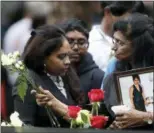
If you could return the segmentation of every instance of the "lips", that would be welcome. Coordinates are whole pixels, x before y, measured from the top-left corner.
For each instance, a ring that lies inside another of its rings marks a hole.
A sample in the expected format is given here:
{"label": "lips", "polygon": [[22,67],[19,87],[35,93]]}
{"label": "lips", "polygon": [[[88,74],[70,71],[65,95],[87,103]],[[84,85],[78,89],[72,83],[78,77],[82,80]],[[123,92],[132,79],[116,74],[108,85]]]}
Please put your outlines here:
{"label": "lips", "polygon": [[70,56],[70,58],[72,62],[77,61],[81,60],[80,59],[80,55],[77,53],[72,53]]}

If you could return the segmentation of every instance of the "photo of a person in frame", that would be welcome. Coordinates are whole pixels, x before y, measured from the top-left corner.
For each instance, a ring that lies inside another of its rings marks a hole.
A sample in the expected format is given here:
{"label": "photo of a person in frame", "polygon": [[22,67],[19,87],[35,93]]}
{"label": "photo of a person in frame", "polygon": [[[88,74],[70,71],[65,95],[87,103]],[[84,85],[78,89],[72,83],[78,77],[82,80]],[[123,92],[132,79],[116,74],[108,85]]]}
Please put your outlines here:
{"label": "photo of a person in frame", "polygon": [[143,88],[141,84],[139,75],[137,74],[135,74],[133,75],[132,76],[134,84],[131,86],[129,90],[130,100],[131,103],[133,108],[140,111],[144,111],[146,112],[145,104],[146,106],[148,103],[146,100]]}

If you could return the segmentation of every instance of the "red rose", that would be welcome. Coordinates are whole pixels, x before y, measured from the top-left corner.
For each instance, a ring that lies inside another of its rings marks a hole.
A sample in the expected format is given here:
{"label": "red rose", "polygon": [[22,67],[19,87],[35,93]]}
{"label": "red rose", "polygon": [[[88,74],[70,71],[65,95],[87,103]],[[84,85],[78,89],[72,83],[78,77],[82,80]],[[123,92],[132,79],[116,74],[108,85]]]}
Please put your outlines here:
{"label": "red rose", "polygon": [[92,89],[89,93],[88,91],[88,96],[91,102],[99,102],[104,99],[104,91],[100,89]]}
{"label": "red rose", "polygon": [[81,108],[77,106],[68,106],[68,113],[69,117],[74,118],[78,117],[77,116],[77,114],[81,109]]}
{"label": "red rose", "polygon": [[94,128],[98,128],[101,129],[99,128],[104,128],[104,127],[106,124],[108,120],[108,117],[102,116],[92,116],[91,121],[91,126]]}

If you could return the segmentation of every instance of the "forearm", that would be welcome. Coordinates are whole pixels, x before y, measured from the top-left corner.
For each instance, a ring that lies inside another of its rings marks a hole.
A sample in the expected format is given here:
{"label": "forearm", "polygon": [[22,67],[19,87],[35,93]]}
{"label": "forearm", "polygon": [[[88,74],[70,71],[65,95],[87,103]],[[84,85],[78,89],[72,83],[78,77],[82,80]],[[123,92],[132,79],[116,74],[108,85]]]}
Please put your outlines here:
{"label": "forearm", "polygon": [[71,118],[69,117],[67,111],[68,113],[68,106],[55,98],[54,98],[48,106],[49,106],[57,113],[65,119],[68,120]]}

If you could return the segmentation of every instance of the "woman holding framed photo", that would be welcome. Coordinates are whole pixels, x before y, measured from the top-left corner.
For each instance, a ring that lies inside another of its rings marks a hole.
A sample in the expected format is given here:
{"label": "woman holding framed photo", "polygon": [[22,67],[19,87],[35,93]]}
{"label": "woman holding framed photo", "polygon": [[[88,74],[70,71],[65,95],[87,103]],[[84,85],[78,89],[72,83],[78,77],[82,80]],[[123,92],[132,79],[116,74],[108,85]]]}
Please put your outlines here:
{"label": "woman holding framed photo", "polygon": [[[113,42],[114,46],[113,49],[115,52],[115,56],[111,61],[109,64],[108,69],[112,68],[114,67],[113,71],[104,75],[107,75],[105,79],[103,81],[103,86],[105,93],[105,100],[109,105],[114,106],[119,104],[117,94],[116,95],[117,92],[115,84],[114,76],[114,72],[125,72],[129,70],[154,66],[154,24],[153,20],[143,14],[135,13],[131,15],[127,18],[127,19],[116,22],[113,27]],[[153,112],[146,112],[140,111],[133,109],[131,109],[131,111],[120,112],[116,114],[116,118],[112,125],[111,124],[111,128],[127,128],[136,127],[147,124],[147,122],[150,123],[153,121]]]}

